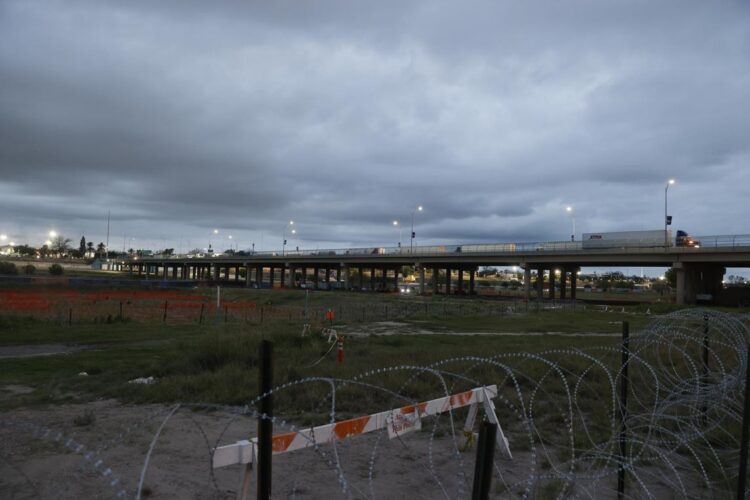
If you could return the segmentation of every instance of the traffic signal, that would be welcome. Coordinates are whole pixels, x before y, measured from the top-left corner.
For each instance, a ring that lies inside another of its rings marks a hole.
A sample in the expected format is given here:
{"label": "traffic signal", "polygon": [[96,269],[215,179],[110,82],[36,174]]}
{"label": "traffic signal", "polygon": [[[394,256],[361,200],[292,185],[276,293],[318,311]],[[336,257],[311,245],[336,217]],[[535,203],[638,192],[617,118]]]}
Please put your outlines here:
{"label": "traffic signal", "polygon": [[671,225],[672,223],[672,217],[671,215],[667,215],[666,218],[666,225]]}
{"label": "traffic signal", "polygon": [[413,240],[416,236],[416,234],[413,230],[411,233],[411,237]]}

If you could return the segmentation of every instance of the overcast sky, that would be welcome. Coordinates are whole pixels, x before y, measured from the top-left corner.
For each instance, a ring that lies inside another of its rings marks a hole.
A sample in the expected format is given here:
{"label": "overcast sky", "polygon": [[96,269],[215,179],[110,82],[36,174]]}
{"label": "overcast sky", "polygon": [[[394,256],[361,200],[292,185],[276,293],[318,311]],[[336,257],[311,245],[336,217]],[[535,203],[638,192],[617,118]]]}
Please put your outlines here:
{"label": "overcast sky", "polygon": [[279,249],[285,224],[293,218],[298,232],[289,244],[305,248],[396,245],[400,234],[391,221],[400,219],[407,246],[413,209],[425,206],[415,219],[418,243],[568,240],[573,226],[565,207],[573,205],[577,232],[663,228],[664,186],[670,176],[678,180],[668,191],[674,226],[698,235],[750,234],[750,9],[748,2],[628,1],[350,2],[267,1],[56,1],[0,0],[0,232],[20,242],[40,244],[52,228],[77,242],[82,235],[99,242],[105,240],[107,211],[111,210],[111,248],[205,247],[214,228],[213,245],[227,248],[230,234],[240,248]]}

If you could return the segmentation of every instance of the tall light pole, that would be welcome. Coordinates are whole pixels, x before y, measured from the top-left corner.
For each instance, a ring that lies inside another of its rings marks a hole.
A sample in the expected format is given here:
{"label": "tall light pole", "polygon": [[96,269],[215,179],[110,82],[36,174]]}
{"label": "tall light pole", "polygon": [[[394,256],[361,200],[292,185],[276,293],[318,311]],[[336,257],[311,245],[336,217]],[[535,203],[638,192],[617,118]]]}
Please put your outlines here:
{"label": "tall light pole", "polygon": [[664,202],[665,209],[664,220],[664,228],[665,226],[664,235],[664,242],[665,250],[669,245],[668,231],[667,226],[671,224],[671,218],[668,214],[668,192],[669,186],[675,183],[675,179],[669,179],[665,187]]}
{"label": "tall light pole", "polygon": [[[285,247],[287,243],[286,236],[286,229],[294,225],[294,221],[290,220],[288,224],[284,225],[283,232],[282,257],[285,253]],[[296,234],[296,230],[292,227],[291,234]]]}
{"label": "tall light pole", "polygon": [[571,241],[575,241],[576,230],[575,215],[574,210],[572,206],[568,206],[567,205],[566,210],[571,216],[572,220],[572,228]]}
{"label": "tall light pole", "polygon": [[209,234],[209,241],[208,252],[213,252],[212,245],[212,236],[214,235],[218,235],[219,231],[218,229],[213,229]]}
{"label": "tall light pole", "polygon": [[414,221],[415,213],[418,212],[422,212],[423,210],[423,206],[419,205],[412,211],[411,218],[411,223],[410,246],[410,254],[413,253],[413,242],[415,237],[414,226]]}
{"label": "tall light pole", "polygon": [[402,228],[398,220],[394,220],[392,223],[394,227],[398,227],[399,231],[399,240],[398,245],[399,251],[400,251],[402,244]]}

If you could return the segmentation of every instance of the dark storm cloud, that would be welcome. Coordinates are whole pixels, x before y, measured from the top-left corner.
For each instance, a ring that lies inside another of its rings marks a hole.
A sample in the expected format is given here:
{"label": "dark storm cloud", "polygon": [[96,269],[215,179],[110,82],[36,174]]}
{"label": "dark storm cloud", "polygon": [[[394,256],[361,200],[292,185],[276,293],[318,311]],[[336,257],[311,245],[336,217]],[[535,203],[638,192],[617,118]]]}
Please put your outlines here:
{"label": "dark storm cloud", "polygon": [[126,246],[134,236],[144,245],[204,246],[212,227],[244,246],[278,247],[285,223],[296,220],[296,246],[394,245],[400,234],[391,221],[400,220],[402,237],[408,238],[413,210],[420,203],[427,209],[414,217],[421,242],[540,240],[569,238],[572,221],[563,208],[573,204],[579,230],[652,229],[662,224],[664,181],[679,178],[669,197],[676,223],[695,233],[749,233],[744,200],[749,179],[750,146],[746,139],[750,109],[750,10],[744,3],[666,2],[385,2],[354,4],[348,2],[53,1],[4,1],[0,11],[0,230],[36,243],[52,227],[73,236],[103,237],[107,210],[111,210],[114,231]]}

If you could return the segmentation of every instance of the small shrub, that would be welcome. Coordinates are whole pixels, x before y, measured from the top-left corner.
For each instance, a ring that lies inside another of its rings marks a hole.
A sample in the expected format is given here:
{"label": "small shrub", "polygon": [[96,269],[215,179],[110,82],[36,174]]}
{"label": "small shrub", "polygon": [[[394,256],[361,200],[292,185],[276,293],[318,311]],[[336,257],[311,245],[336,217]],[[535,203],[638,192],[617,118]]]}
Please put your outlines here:
{"label": "small shrub", "polygon": [[81,427],[91,426],[96,420],[96,416],[92,410],[86,410],[83,414],[78,416],[74,417],[73,421],[74,425]]}
{"label": "small shrub", "polygon": [[0,275],[18,275],[18,270],[15,264],[11,262],[0,262]]}
{"label": "small shrub", "polygon": [[50,275],[57,276],[62,275],[64,271],[63,267],[59,264],[53,264],[49,267],[49,271]]}
{"label": "small shrub", "polygon": [[35,274],[36,271],[36,267],[34,265],[30,264],[27,265],[23,267],[24,274],[28,275],[32,275]]}

